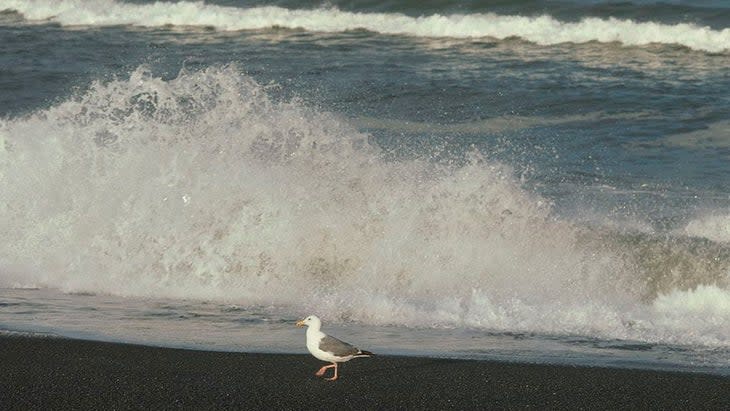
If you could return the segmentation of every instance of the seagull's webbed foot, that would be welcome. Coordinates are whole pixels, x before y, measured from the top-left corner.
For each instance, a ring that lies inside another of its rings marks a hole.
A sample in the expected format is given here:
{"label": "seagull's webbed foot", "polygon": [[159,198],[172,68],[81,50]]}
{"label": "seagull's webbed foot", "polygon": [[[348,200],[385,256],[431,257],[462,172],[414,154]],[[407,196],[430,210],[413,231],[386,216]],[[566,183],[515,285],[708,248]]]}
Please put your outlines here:
{"label": "seagull's webbed foot", "polygon": [[315,374],[315,375],[320,377],[324,375],[327,369],[334,367],[336,366],[334,365],[328,365],[321,367]]}
{"label": "seagull's webbed foot", "polygon": [[337,363],[335,363],[332,365],[328,367],[334,367],[334,373],[333,377],[324,379],[328,381],[333,381],[338,379],[338,368]]}

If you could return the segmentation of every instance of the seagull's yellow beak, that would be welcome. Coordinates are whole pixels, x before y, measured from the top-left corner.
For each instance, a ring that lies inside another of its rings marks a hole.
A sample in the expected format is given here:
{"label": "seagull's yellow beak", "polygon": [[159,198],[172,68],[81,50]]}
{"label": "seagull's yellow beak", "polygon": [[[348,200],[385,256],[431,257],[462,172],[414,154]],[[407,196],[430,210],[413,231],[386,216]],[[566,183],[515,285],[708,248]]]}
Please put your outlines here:
{"label": "seagull's yellow beak", "polygon": [[302,327],[306,325],[304,322],[304,320],[300,320],[296,322],[296,326],[298,327]]}

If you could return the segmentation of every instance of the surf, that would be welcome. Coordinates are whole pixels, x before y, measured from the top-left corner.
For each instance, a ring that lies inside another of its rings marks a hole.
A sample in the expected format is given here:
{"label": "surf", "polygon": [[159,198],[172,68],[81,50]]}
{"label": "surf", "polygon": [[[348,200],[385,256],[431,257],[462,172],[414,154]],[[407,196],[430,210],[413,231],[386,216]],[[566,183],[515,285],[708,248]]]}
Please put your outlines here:
{"label": "surf", "polygon": [[24,116],[4,119],[0,127],[0,228],[7,236],[0,246],[0,287],[57,289],[67,293],[206,301],[297,312],[327,312],[330,319],[409,328],[455,328],[565,335],[716,347],[730,346],[728,328],[719,326],[730,319],[726,306],[730,256],[727,244],[684,234],[641,232],[587,224],[559,216],[549,199],[525,188],[509,166],[475,150],[450,163],[404,153],[395,160],[345,118],[298,101],[271,98],[269,91],[234,65],[182,71],[173,79],[160,78],[143,65],[122,78],[96,81],[72,97]]}
{"label": "surf", "polygon": [[489,12],[462,14],[433,14],[413,16],[395,12],[368,12],[344,11],[334,7],[306,9],[294,9],[272,6],[246,8],[214,5],[201,2],[156,2],[152,4],[133,4],[109,0],[82,1],[72,0],[53,1],[45,0],[5,0],[0,3],[0,10],[13,10],[32,22],[49,22],[69,26],[131,26],[146,27],[211,28],[224,31],[280,29],[302,30],[320,33],[339,33],[357,30],[366,30],[374,33],[425,38],[458,38],[467,39],[488,38],[500,40],[518,38],[536,44],[546,46],[561,44],[594,42],[630,46],[645,46],[653,44],[677,45],[704,52],[723,53],[730,48],[730,28],[716,29],[692,23],[667,24],[659,22],[613,18],[584,17],[577,21],[562,21],[549,15],[502,15]]}

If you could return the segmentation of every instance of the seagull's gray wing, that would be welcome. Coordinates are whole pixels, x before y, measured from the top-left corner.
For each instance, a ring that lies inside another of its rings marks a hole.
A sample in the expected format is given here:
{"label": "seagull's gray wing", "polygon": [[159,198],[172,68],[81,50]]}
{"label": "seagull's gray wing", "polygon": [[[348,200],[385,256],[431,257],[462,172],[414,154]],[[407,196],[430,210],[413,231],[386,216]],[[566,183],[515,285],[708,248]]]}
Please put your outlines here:
{"label": "seagull's gray wing", "polygon": [[350,355],[354,355],[359,354],[360,350],[353,346],[336,338],[327,335],[323,338],[322,338],[319,344],[319,348],[324,351],[329,352],[338,357],[345,357]]}

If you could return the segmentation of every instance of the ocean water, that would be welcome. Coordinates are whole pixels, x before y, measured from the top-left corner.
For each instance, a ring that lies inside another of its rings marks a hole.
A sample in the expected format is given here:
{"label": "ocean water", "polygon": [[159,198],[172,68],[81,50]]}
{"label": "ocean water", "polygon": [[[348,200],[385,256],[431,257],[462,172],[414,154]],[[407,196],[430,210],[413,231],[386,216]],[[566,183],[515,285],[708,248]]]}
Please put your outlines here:
{"label": "ocean water", "polygon": [[595,0],[451,1],[242,1],[0,0],[0,285],[0,332],[64,336],[232,351],[304,352],[303,332],[292,323],[307,314],[319,314],[332,334],[378,353],[688,370],[730,375],[730,3],[724,0],[608,1]]}

